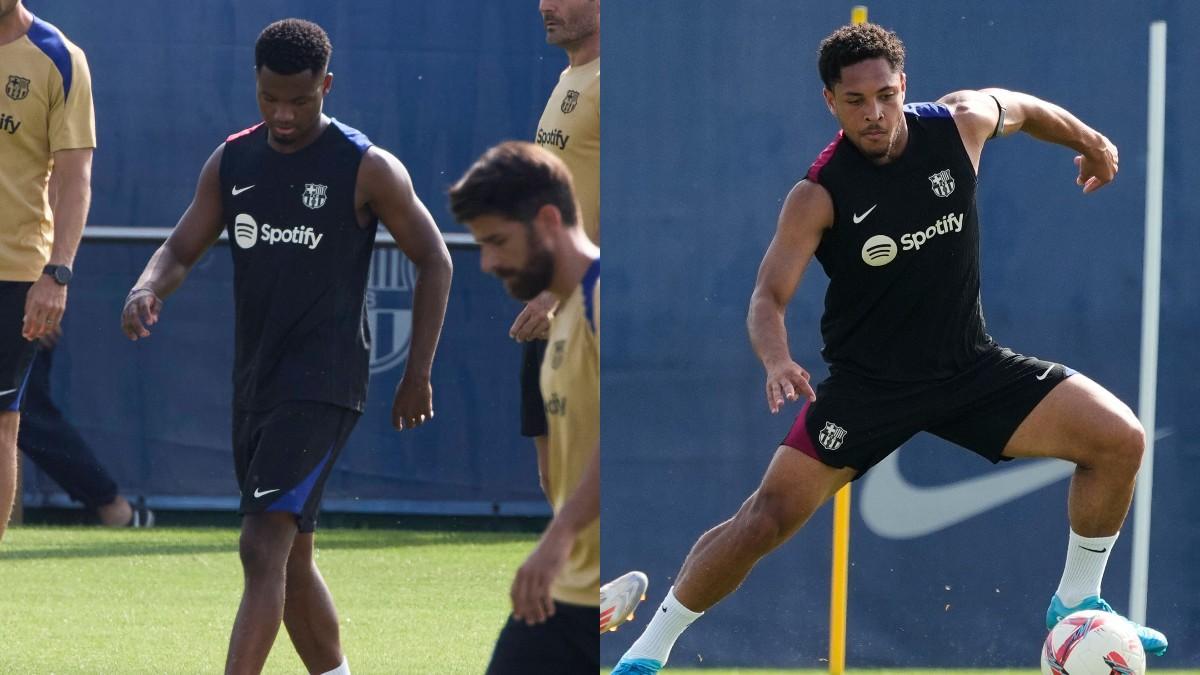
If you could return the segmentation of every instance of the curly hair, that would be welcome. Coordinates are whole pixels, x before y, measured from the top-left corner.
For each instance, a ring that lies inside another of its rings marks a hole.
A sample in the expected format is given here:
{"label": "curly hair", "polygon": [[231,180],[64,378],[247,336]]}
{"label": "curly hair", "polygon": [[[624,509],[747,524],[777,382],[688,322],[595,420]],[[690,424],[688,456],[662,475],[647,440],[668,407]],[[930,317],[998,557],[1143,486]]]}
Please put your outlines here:
{"label": "curly hair", "polygon": [[863,24],[843,26],[822,41],[818,51],[819,57],[818,64],[820,76],[826,88],[832,91],[834,85],[840,81],[842,69],[868,59],[885,58],[894,72],[904,69],[905,51],[903,43],[895,33],[875,24],[863,23]]}
{"label": "curly hair", "polygon": [[264,66],[281,75],[290,75],[309,70],[316,74],[324,73],[328,65],[332,50],[332,46],[325,31],[318,24],[302,19],[288,18],[271,23],[260,33],[255,46],[255,66],[257,71]]}
{"label": "curly hair", "polygon": [[577,210],[571,177],[566,165],[554,154],[531,143],[518,141],[507,141],[491,148],[471,166],[463,177],[449,189],[450,210],[458,222],[465,222],[483,216],[497,216],[529,224],[541,207],[548,204],[557,207],[561,213],[565,225],[572,226],[577,223]]}

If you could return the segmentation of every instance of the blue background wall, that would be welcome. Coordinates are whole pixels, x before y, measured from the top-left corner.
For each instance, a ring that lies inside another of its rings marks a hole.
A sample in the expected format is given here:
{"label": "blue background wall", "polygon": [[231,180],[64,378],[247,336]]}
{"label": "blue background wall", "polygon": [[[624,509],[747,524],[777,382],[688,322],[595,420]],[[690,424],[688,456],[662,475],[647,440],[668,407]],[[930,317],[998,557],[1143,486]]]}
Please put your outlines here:
{"label": "blue background wall", "polygon": [[[397,155],[409,168],[416,190],[445,232],[462,232],[446,209],[444,191],[486,147],[506,138],[531,138],[546,98],[567,60],[561,50],[547,45],[536,5],[472,0],[454,3],[363,1],[166,2],[142,0],[107,3],[30,0],[29,9],[58,26],[87,53],[92,71],[99,142],[94,167],[90,225],[172,227],[189,202],[203,161],[227,135],[259,121],[254,95],[253,44],[260,30],[271,21],[293,15],[314,20],[327,29],[334,47],[331,69],[336,79],[324,109]],[[225,245],[215,246],[179,293],[168,300],[161,325],[150,340],[131,345],[118,331],[122,299],[157,244],[84,243],[53,377],[58,399],[128,495],[150,494],[152,505],[233,505],[236,497],[229,444],[232,342],[231,270]],[[485,513],[546,513],[531,445],[517,436],[517,347],[506,335],[519,307],[496,282],[478,271],[478,253],[469,248],[454,250],[456,275],[445,329],[434,372],[435,422],[397,435],[388,424],[392,392],[403,370],[403,360],[372,376],[369,407],[329,484],[326,505],[342,509]],[[411,291],[402,283],[374,289],[381,325],[411,309]],[[62,498],[54,484],[32,472],[27,478],[28,503]],[[404,353],[404,337],[380,330],[379,367],[389,352]]]}
{"label": "blue background wall", "polygon": [[[605,16],[608,91],[603,178],[608,238],[605,288],[609,298],[603,361],[604,496],[602,518],[604,577],[639,567],[651,576],[650,604],[661,600],[691,544],[703,531],[731,515],[753,489],[799,406],[772,418],[763,401],[763,372],[746,339],[745,314],[759,261],[770,240],[783,198],[838,129],[821,102],[815,55],[820,39],[849,19],[850,3],[785,0],[609,2]],[[1170,21],[1161,350],[1149,616],[1173,641],[1170,654],[1154,665],[1200,666],[1200,584],[1197,580],[1200,451],[1194,342],[1200,315],[1200,275],[1196,268],[1200,130],[1189,115],[1200,104],[1199,53],[1189,32],[1200,23],[1200,4],[1188,2],[938,2],[870,2],[871,19],[896,30],[908,45],[908,101],[931,100],[957,88],[1009,87],[1056,101],[1110,137],[1121,150],[1121,172],[1115,184],[1084,197],[1074,183],[1073,152],[1020,136],[988,144],[980,172],[984,305],[990,333],[1019,351],[1072,365],[1136,407],[1140,339],[1148,24],[1155,18]],[[849,666],[1034,666],[1038,657],[1044,612],[1060,575],[1067,532],[1065,479],[936,533],[907,539],[885,537],[866,526],[860,509],[864,492],[887,501],[887,484],[856,483],[850,570]],[[758,565],[743,588],[694,625],[675,646],[673,665],[765,665],[822,668],[827,654],[831,511],[827,507],[790,542]],[[938,485],[1006,471],[924,435],[900,451],[899,468],[916,485]],[[818,325],[826,278],[814,264],[789,308],[788,323],[793,356],[821,378]],[[1104,593],[1119,609],[1127,606],[1132,535],[1128,526],[1110,563]],[[652,611],[643,611],[636,624],[602,640],[603,662],[612,663],[640,631]],[[893,504],[901,522],[918,518],[904,502]]]}

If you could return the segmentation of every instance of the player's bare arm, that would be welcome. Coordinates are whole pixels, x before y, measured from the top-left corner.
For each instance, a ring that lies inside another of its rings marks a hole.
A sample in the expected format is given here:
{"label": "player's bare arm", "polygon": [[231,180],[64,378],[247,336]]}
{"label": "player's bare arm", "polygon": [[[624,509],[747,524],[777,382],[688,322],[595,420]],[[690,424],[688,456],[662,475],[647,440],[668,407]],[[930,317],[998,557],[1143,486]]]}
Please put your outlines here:
{"label": "player's bare arm", "polygon": [[[54,237],[49,264],[72,266],[82,234],[90,204],[91,194],[90,181],[93,152],[91,148],[59,150],[53,154],[54,164],[49,187],[54,216]],[[26,296],[22,335],[29,340],[39,339],[57,329],[65,310],[68,286],[57,283],[50,276],[42,275],[30,288]]]}
{"label": "player's bare arm", "polygon": [[747,321],[751,342],[767,373],[766,396],[768,408],[776,414],[787,401],[795,401],[801,396],[815,401],[815,394],[809,382],[809,373],[791,358],[784,321],[787,307],[826,230],[831,227],[834,219],[832,200],[828,192],[817,184],[804,179],[791,190],[782,208],[776,233],[762,261],[751,300]]}
{"label": "player's bare arm", "polygon": [[218,239],[222,230],[220,184],[220,167],[224,143],[209,156],[200,174],[193,199],[168,238],[152,257],[127,297],[122,314],[122,329],[131,340],[149,337],[149,327],[157,323],[165,299],[179,287],[198,260]]}
{"label": "player's bare arm", "polygon": [[1006,135],[1022,130],[1037,139],[1068,147],[1078,152],[1074,162],[1079,169],[1076,181],[1087,194],[1114,180],[1118,167],[1118,152],[1116,147],[1102,134],[1088,126],[1062,107],[1027,94],[996,88],[956,91],[938,100],[950,108],[971,159],[977,171],[983,143],[996,132],[1000,114],[1000,106],[1005,107],[1003,123],[998,135]]}
{"label": "player's bare arm", "polygon": [[528,302],[515,319],[509,330],[509,336],[518,342],[525,342],[537,339],[547,339],[550,327],[550,318],[557,306],[558,302],[557,298],[550,290],[541,293]]}
{"label": "player's bare arm", "polygon": [[356,197],[361,223],[376,217],[385,225],[400,249],[416,266],[417,276],[413,299],[413,327],[410,353],[405,371],[397,388],[393,406],[393,425],[400,430],[418,426],[433,417],[431,370],[444,319],[452,277],[452,262],[444,240],[428,210],[415,193],[409,174],[401,162],[390,153],[377,147],[371,147],[365,155],[359,170]]}
{"label": "player's bare arm", "polygon": [[600,516],[600,451],[598,443],[578,486],[551,521],[534,550],[518,570],[510,591],[514,617],[531,625],[542,623],[554,614],[554,605],[551,593],[552,583],[568,559],[573,543],[580,532],[594,522]]}

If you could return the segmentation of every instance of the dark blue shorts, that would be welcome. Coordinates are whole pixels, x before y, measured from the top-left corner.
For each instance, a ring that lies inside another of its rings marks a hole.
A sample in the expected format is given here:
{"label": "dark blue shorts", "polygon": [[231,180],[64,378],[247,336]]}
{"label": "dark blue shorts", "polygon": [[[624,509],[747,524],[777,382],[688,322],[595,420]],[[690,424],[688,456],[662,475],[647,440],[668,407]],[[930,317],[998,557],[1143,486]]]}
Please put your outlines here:
{"label": "dark blue shorts", "polygon": [[323,402],[307,401],[287,401],[265,411],[235,410],[233,425],[233,444],[236,474],[241,493],[240,513],[283,512],[296,514],[299,532],[314,532],[325,483],[360,415],[358,411]]}
{"label": "dark blue shorts", "polygon": [[0,281],[0,411],[18,411],[36,350],[38,342],[26,340],[22,335],[26,295],[33,282]]}

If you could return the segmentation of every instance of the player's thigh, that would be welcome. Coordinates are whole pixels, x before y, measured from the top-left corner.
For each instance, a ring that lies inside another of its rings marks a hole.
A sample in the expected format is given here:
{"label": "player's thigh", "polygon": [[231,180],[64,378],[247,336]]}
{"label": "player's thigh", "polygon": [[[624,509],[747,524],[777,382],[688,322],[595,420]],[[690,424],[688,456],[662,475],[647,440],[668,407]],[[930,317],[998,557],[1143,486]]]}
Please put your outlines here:
{"label": "player's thigh", "polygon": [[743,507],[743,514],[769,517],[786,530],[793,530],[801,526],[817,509],[855,476],[856,470],[850,467],[837,468],[829,466],[792,447],[781,445],[777,450],[763,477],[759,487]]}
{"label": "player's thigh", "polygon": [[1142,427],[1129,407],[1100,385],[1081,374],[1075,374],[1055,386],[1022,421],[1006,444],[1002,454],[1007,457],[1054,457],[1086,465],[1099,453],[1113,448],[1135,448],[1139,453],[1143,435]]}

